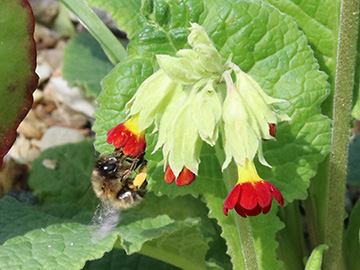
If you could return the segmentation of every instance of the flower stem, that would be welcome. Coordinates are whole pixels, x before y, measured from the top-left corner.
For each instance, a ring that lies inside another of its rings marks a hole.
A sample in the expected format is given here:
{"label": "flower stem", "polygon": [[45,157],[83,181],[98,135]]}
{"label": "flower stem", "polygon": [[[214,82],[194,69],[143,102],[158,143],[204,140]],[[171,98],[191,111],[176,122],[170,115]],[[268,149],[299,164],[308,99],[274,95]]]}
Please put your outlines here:
{"label": "flower stem", "polygon": [[[258,270],[259,266],[255,249],[254,239],[253,237],[252,230],[249,218],[244,218],[240,216],[235,213],[231,213],[234,218],[237,227],[238,233],[240,237],[241,247],[242,251],[246,270]],[[226,179],[229,181],[226,181],[226,186],[229,193],[235,185],[237,181],[237,168],[234,162],[232,162],[226,171]]]}
{"label": "flower stem", "polygon": [[334,107],[333,120],[332,143],[332,151],[330,157],[329,180],[328,201],[326,219],[328,222],[325,229],[325,244],[329,245],[329,249],[324,255],[324,269],[344,269],[342,253],[342,239],[344,212],[344,200],[347,170],[348,148],[349,139],[348,135],[350,127],[352,99],[353,86],[354,82],[354,70],[355,66],[358,23],[359,0],[343,0],[341,6],[340,26],[336,72],[334,94]]}

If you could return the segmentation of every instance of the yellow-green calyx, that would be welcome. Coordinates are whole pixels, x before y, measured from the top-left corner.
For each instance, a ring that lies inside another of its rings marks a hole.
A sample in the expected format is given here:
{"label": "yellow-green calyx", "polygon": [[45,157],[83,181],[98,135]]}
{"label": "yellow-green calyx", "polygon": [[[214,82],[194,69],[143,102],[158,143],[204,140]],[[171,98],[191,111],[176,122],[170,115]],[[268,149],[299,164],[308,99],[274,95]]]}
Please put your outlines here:
{"label": "yellow-green calyx", "polygon": [[[160,69],[143,82],[134,96],[127,105],[131,115],[139,115],[140,132],[154,124],[154,131],[160,134],[154,151],[162,147],[166,168],[169,164],[176,178],[184,167],[197,175],[200,159],[200,152],[203,141],[213,146],[217,143],[219,129],[221,131],[226,159],[223,165],[224,170],[233,158],[240,165],[245,166],[245,160],[252,161],[257,153],[261,163],[267,165],[262,153],[262,139],[273,139],[269,132],[269,124],[273,124],[290,119],[286,114],[274,108],[272,104],[285,101],[270,97],[264,92],[254,79],[245,73],[236,65],[229,60],[225,61],[216,49],[214,44],[200,24],[192,23],[187,43],[193,48],[180,50],[174,56],[164,55],[156,55]],[[235,82],[231,77],[232,72],[235,76]]]}

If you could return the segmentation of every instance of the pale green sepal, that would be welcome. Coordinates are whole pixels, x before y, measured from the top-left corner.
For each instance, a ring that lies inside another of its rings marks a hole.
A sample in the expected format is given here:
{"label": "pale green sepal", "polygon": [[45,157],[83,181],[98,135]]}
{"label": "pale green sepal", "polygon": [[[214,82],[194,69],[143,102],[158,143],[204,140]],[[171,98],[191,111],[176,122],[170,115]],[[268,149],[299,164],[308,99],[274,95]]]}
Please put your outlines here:
{"label": "pale green sepal", "polygon": [[259,147],[260,139],[252,127],[249,123],[249,118],[244,101],[236,90],[231,78],[230,73],[227,71],[223,73],[226,81],[227,89],[227,95],[224,102],[222,115],[223,125],[223,141],[226,159],[222,167],[223,171],[227,167],[233,157],[237,164],[244,166],[246,159],[252,161]]}
{"label": "pale green sepal", "polygon": [[172,148],[170,151],[169,160],[169,164],[172,169],[175,176],[178,176],[184,166],[195,174],[197,174],[200,160],[200,152],[202,141],[201,141],[195,125],[192,119],[190,108],[190,101],[189,99],[176,116],[173,123],[174,127],[173,142]]}
{"label": "pale green sepal", "polygon": [[200,44],[205,44],[210,46],[215,47],[213,42],[209,37],[203,27],[196,23],[191,23],[191,27],[188,29],[191,31],[188,37],[188,43],[193,47]]}
{"label": "pale green sepal", "polygon": [[202,142],[199,136],[196,126],[192,120],[190,108],[191,100],[188,93],[186,91],[182,91],[177,93],[167,107],[160,122],[158,142],[157,143],[154,150],[155,151],[162,147],[163,156],[165,161],[165,166],[169,165],[171,168],[176,178],[185,166],[194,173],[197,174],[200,160],[200,151]]}
{"label": "pale green sepal", "polygon": [[213,74],[205,70],[200,62],[199,55],[192,49],[181,49],[183,50],[179,50],[176,54],[177,57],[180,57],[188,59],[193,64],[192,67],[194,70],[196,74],[200,75],[201,78],[208,78],[213,76]]}
{"label": "pale green sepal", "polygon": [[222,107],[218,96],[214,89],[212,81],[208,81],[205,87],[192,98],[191,107],[191,113],[192,119],[197,129],[202,140],[203,140],[212,146],[214,146],[218,137],[218,127],[221,119]]}
{"label": "pale green sepal", "polygon": [[211,73],[215,74],[220,75],[222,74],[224,70],[223,59],[217,50],[214,44],[207,34],[203,27],[195,23],[191,23],[190,31],[191,31],[188,37],[188,43],[192,46],[194,51],[195,51],[196,57],[204,70],[211,74]]}
{"label": "pale green sepal", "polygon": [[181,91],[181,86],[177,83],[171,80],[162,70],[158,70],[157,72],[152,75],[141,84],[138,90],[132,99],[128,102],[127,107],[131,106],[130,111],[130,115],[135,115],[139,113],[139,127],[140,131],[144,130],[148,127],[155,121],[155,124],[158,125],[159,120],[164,111],[167,104],[172,97],[177,91]]}
{"label": "pale green sepal", "polygon": [[[172,140],[172,137],[170,133],[170,128],[174,118],[174,116],[179,110],[184,103],[188,97],[188,94],[184,91],[180,91],[175,93],[172,99],[168,104],[162,116],[158,130],[158,134],[159,134],[158,138],[157,143],[152,153],[153,154],[160,148],[162,147],[167,139],[168,135]],[[167,160],[167,156],[164,155],[164,160],[166,161]]]}
{"label": "pale green sepal", "polygon": [[269,133],[269,123],[277,124],[278,121],[291,120],[285,113],[277,113],[280,111],[276,111],[271,104],[277,102],[286,102],[285,100],[277,99],[271,97],[266,94],[261,88],[255,80],[245,73],[239,68],[235,65],[233,65],[236,77],[236,88],[240,95],[246,103],[247,108],[249,113],[254,116],[252,120],[256,119],[256,123],[254,120],[251,124],[254,128],[254,125],[258,125],[258,129],[260,130],[260,134],[262,138],[268,140],[273,138]]}
{"label": "pale green sepal", "polygon": [[197,74],[197,69],[192,66],[197,65],[194,61],[188,60],[190,59],[182,58],[172,57],[168,55],[156,55],[157,60],[161,68],[168,76],[172,80],[178,83],[187,84],[194,83],[202,78],[201,74]]}
{"label": "pale green sepal", "polygon": [[194,47],[194,51],[197,53],[199,61],[203,69],[208,72],[211,73],[215,74],[220,75],[222,74],[224,70],[223,59],[215,47],[204,44],[199,44]]}
{"label": "pale green sepal", "polygon": [[313,250],[306,264],[305,270],[321,270],[322,260],[323,256],[323,252],[328,249],[328,246],[324,244],[320,245]]}

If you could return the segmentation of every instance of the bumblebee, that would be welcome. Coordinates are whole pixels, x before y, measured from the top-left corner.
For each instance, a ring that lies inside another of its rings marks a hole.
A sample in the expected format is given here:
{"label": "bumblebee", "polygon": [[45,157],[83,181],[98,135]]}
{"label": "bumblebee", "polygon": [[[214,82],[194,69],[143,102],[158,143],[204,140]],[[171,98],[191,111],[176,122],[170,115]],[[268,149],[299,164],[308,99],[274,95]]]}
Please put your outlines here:
{"label": "bumblebee", "polygon": [[97,160],[95,167],[93,170],[91,180],[93,189],[97,197],[105,203],[110,204],[113,208],[122,210],[130,208],[135,206],[142,201],[143,197],[145,196],[147,183],[146,178],[147,161],[142,156],[138,158],[132,159],[124,155],[121,150],[116,150],[114,153],[104,156]]}

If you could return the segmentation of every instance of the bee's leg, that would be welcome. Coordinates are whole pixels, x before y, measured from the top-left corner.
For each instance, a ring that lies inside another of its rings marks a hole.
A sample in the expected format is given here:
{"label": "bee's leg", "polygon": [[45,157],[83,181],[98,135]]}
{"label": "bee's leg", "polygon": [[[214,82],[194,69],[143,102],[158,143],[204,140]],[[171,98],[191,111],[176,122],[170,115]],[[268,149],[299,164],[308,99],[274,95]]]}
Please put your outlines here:
{"label": "bee's leg", "polygon": [[141,153],[135,158],[131,161],[132,160],[127,159],[127,161],[131,162],[131,164],[129,168],[125,173],[123,177],[123,179],[127,179],[131,174],[133,171],[137,169],[140,164],[141,164],[141,169],[145,163],[145,167],[147,163],[145,159],[143,158],[144,154],[145,153]]}

